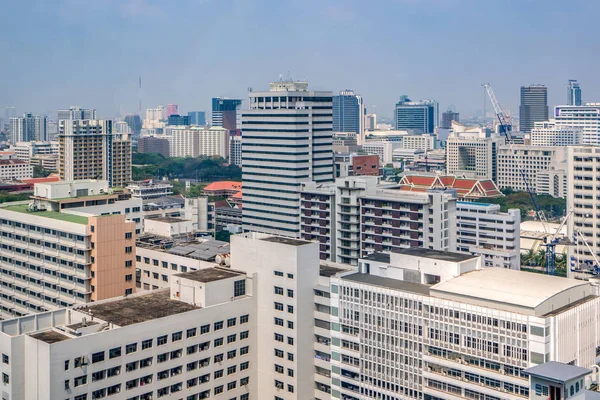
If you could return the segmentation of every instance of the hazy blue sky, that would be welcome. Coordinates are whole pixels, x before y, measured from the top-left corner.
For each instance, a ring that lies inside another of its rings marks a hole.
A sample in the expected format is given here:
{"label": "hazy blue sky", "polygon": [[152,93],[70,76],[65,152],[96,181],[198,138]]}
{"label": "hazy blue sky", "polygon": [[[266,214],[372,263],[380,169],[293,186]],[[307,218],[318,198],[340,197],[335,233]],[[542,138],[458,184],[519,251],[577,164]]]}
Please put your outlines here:
{"label": "hazy blue sky", "polygon": [[246,88],[264,89],[281,74],[308,80],[312,88],[336,91],[350,87],[363,96],[370,112],[375,104],[379,115],[389,116],[399,96],[404,93],[414,99],[431,98],[438,100],[443,111],[452,103],[465,116],[483,107],[481,83],[490,82],[502,104],[516,115],[518,111],[519,86],[538,83],[548,85],[550,106],[566,101],[566,81],[570,78],[580,79],[584,101],[600,101],[600,83],[597,78],[600,61],[599,24],[600,0],[264,0],[3,0],[0,9],[0,117],[4,117],[4,107],[15,104],[18,112],[54,113],[57,108],[79,105],[97,108],[101,116],[112,117],[122,109],[124,113],[136,111],[138,102],[137,76],[143,76],[143,109],[169,103],[178,103],[182,110],[209,110],[212,96],[246,97]]}

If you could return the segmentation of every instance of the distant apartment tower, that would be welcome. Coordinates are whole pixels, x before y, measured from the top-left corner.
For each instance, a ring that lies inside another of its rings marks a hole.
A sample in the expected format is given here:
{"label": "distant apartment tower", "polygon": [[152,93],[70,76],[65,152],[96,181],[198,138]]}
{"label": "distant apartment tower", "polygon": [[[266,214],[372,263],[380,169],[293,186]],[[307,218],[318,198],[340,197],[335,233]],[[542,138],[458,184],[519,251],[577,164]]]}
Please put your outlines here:
{"label": "distant apartment tower", "polygon": [[364,141],[365,107],[361,96],[355,94],[353,90],[340,91],[339,95],[333,96],[332,101],[333,113],[333,126],[332,128],[334,132],[349,132],[357,134],[357,141],[360,146]]}
{"label": "distant apartment tower", "polygon": [[20,117],[13,117],[9,119],[9,137],[12,144],[15,144],[19,142],[36,141],[47,141],[47,117],[43,116],[38,116],[28,113]]}
{"label": "distant apartment tower", "polygon": [[433,133],[438,122],[438,103],[432,100],[412,101],[404,94],[396,105],[394,111],[394,128],[398,130],[413,130],[418,133]]}
{"label": "distant apartment tower", "polygon": [[229,158],[230,164],[236,165],[242,167],[242,135],[230,136],[230,147]]}
{"label": "distant apartment tower", "polygon": [[155,108],[151,108],[146,110],[146,116],[143,122],[142,128],[146,129],[150,129],[163,128],[165,124],[164,122],[167,118],[165,109],[162,105]]}
{"label": "distant apartment tower", "polygon": [[222,127],[228,130],[235,130],[240,128],[239,117],[239,111],[241,106],[242,100],[238,99],[218,98],[213,98],[212,103],[211,126]]}
{"label": "distant apartment tower", "polygon": [[332,93],[324,91],[308,91],[308,82],[290,81],[279,81],[270,84],[270,92],[249,92],[249,110],[244,112],[242,118],[243,142],[243,229],[247,231],[258,231],[296,237],[300,234],[299,204],[301,183],[308,181],[323,183],[333,181],[332,124]]}
{"label": "distant apartment tower", "polygon": [[131,159],[132,155],[130,134],[114,134],[112,128],[112,120],[59,120],[59,173],[61,180],[103,179],[108,181],[110,187],[125,187],[131,180]]}
{"label": "distant apartment tower", "polygon": [[78,106],[73,106],[68,109],[61,109],[57,111],[57,120],[80,120],[85,119],[92,120],[96,120],[97,116],[96,109],[88,109],[82,108]]}
{"label": "distant apartment tower", "polygon": [[600,144],[600,103],[587,103],[589,104],[578,106],[556,106],[554,110],[554,122],[556,127],[562,127],[579,128],[582,132],[582,144]]}
{"label": "distant apartment tower", "polygon": [[577,80],[569,80],[567,90],[567,104],[570,105],[578,106],[582,105],[581,89],[579,84]]}
{"label": "distant apartment tower", "polygon": [[529,134],[534,127],[534,122],[548,121],[548,112],[547,87],[542,85],[533,85],[529,86],[522,86],[520,90],[520,100],[519,115],[520,131]]}
{"label": "distant apartment tower", "polygon": [[224,158],[229,157],[229,132],[225,129],[221,127],[199,127],[194,126],[190,127],[179,127],[175,128],[171,131],[169,149],[171,157],[181,157],[218,156]]}
{"label": "distant apartment tower", "polygon": [[549,169],[552,164],[565,161],[565,152],[564,147],[548,146],[520,145],[509,145],[503,144],[498,147],[497,154],[497,180],[495,181],[499,188],[510,188],[516,191],[527,191],[528,189],[524,179],[526,179],[531,190],[537,193],[537,180],[538,174]]}
{"label": "distant apartment tower", "polygon": [[206,124],[206,113],[203,111],[192,111],[188,112],[189,123],[190,125],[205,126]]}
{"label": "distant apartment tower", "polygon": [[452,127],[452,122],[454,121],[456,122],[460,122],[459,113],[452,111],[447,111],[442,113],[442,120],[440,126],[440,128],[448,129]]}
{"label": "distant apartment tower", "polygon": [[124,120],[128,125],[129,126],[134,137],[138,137],[141,131],[142,126],[142,122],[140,116],[136,114],[132,115],[129,115],[125,116]]}
{"label": "distant apartment tower", "polygon": [[166,116],[167,118],[175,114],[179,114],[179,106],[176,104],[168,104],[166,108]]}
{"label": "distant apartment tower", "polygon": [[155,153],[163,155],[165,157],[169,157],[170,153],[170,148],[169,139],[165,137],[147,136],[142,137],[138,138],[138,153]]}
{"label": "distant apartment tower", "polygon": [[114,121],[113,125],[113,129],[115,133],[132,134],[131,129],[127,123],[128,122],[122,121]]}
{"label": "distant apartment tower", "polygon": [[579,145],[583,143],[583,137],[581,128],[557,125],[553,122],[546,121],[542,122],[536,122],[533,129],[531,131],[530,137],[531,145],[536,146],[562,146]]}
{"label": "distant apartment tower", "polygon": [[377,128],[377,115],[375,114],[366,114],[365,119],[365,130],[368,131],[376,130]]}

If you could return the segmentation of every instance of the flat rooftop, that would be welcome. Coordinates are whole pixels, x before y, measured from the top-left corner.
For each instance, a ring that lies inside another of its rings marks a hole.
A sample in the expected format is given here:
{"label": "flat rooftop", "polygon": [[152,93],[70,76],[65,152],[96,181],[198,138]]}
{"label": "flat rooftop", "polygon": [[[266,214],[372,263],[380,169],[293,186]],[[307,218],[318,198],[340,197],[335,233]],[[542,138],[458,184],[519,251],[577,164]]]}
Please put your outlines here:
{"label": "flat rooftop", "polygon": [[510,304],[533,309],[548,299],[563,291],[579,286],[588,286],[590,282],[542,274],[498,268],[484,268],[484,269],[468,272],[447,281],[436,284],[432,287],[432,291],[445,293],[457,296],[481,299],[492,302]]}
{"label": "flat rooftop", "polygon": [[524,370],[523,372],[530,375],[547,379],[561,383],[569,381],[592,373],[592,370],[587,368],[586,368],[553,361],[535,366]]}
{"label": "flat rooftop", "polygon": [[271,236],[273,237],[269,237],[261,239],[261,240],[270,242],[286,244],[296,246],[300,246],[308,244],[313,243],[308,241],[290,238],[277,236]]}
{"label": "flat rooftop", "polygon": [[181,218],[171,217],[161,217],[157,218],[153,218],[149,220],[154,221],[156,221],[168,223],[175,223],[184,222],[189,221]]}
{"label": "flat rooftop", "polygon": [[199,309],[199,307],[180,301],[170,299],[170,289],[163,289],[147,294],[138,296],[134,296],[112,301],[87,305],[78,308],[79,311],[91,313],[94,318],[98,318],[106,322],[112,323],[118,326],[125,326],[165,317]]}
{"label": "flat rooftop", "polygon": [[48,330],[29,335],[33,338],[42,341],[46,343],[51,344],[72,339],[68,336],[54,330]]}
{"label": "flat rooftop", "polygon": [[407,282],[405,281],[382,277],[369,274],[356,273],[342,277],[343,280],[347,280],[355,282],[368,284],[397,290],[425,295],[430,295],[430,286],[418,283]]}
{"label": "flat rooftop", "polygon": [[195,271],[177,274],[175,276],[196,281],[205,283],[241,276],[245,276],[245,273],[227,268],[217,267],[212,268],[207,268]]}
{"label": "flat rooftop", "polygon": [[29,211],[29,204],[17,204],[13,205],[7,205],[0,208],[10,211],[22,213],[31,215],[37,217],[44,218],[48,218],[61,221],[74,223],[86,225],[88,224],[88,218],[83,216],[74,215],[63,213],[51,211]]}
{"label": "flat rooftop", "polygon": [[413,247],[414,248],[400,249],[394,249],[392,253],[426,258],[435,259],[443,261],[460,262],[480,257],[467,254],[457,253],[430,249]]}
{"label": "flat rooftop", "polygon": [[380,252],[376,253],[369,254],[362,258],[362,259],[372,261],[384,263],[390,263],[390,254],[388,253],[378,253]]}
{"label": "flat rooftop", "polygon": [[320,276],[329,277],[330,277],[338,273],[343,272],[348,270],[348,268],[344,268],[330,264],[325,264],[321,263],[320,266],[319,272]]}

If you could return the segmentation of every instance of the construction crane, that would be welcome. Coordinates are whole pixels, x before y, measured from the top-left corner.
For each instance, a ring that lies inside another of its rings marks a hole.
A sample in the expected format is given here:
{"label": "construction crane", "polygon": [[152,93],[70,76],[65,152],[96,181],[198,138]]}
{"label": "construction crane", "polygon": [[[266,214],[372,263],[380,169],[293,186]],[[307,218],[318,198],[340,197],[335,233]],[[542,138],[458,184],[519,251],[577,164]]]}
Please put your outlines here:
{"label": "construction crane", "polygon": [[568,245],[572,244],[569,239],[564,237],[560,235],[560,232],[565,225],[569,217],[573,214],[573,210],[571,209],[566,216],[559,225],[552,236],[553,237],[546,237],[543,246],[546,247],[545,262],[546,260],[546,273],[550,275],[555,275],[556,271],[556,245]]}
{"label": "construction crane", "polygon": [[[588,270],[593,271],[594,276],[600,274],[600,262],[597,257],[595,253],[589,245],[587,241],[579,228],[575,228],[575,235],[574,239],[575,243],[579,243],[577,239],[579,236],[580,241],[584,244],[589,253],[592,257],[594,261],[594,265]],[[589,217],[589,213],[581,220],[580,225],[583,226],[584,222]],[[592,264],[589,261],[588,264]]]}

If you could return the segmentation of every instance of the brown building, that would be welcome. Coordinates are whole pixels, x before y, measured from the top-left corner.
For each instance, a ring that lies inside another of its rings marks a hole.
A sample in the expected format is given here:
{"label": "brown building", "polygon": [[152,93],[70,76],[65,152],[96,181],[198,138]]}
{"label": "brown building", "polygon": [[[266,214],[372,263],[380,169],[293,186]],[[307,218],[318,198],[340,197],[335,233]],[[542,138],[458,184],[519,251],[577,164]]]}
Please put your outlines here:
{"label": "brown building", "polygon": [[169,143],[169,139],[163,138],[148,136],[150,137],[140,137],[138,140],[138,153],[157,153],[162,155],[165,157],[169,157],[169,150],[170,152]]}
{"label": "brown building", "polygon": [[379,161],[379,155],[356,155],[352,157],[352,170],[355,176],[380,176]]}

